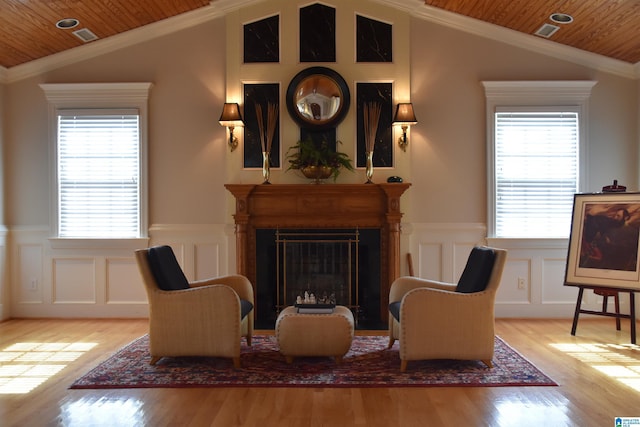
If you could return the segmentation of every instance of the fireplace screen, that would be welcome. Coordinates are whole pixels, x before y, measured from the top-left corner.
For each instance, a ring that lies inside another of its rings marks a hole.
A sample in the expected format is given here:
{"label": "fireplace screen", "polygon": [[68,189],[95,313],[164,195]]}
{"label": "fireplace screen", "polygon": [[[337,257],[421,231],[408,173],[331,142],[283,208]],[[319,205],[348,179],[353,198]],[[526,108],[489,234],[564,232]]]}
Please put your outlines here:
{"label": "fireplace screen", "polygon": [[276,230],[276,257],[277,305],[278,311],[299,301],[307,302],[332,303],[347,306],[358,314],[359,304],[359,231],[329,232],[301,232]]}

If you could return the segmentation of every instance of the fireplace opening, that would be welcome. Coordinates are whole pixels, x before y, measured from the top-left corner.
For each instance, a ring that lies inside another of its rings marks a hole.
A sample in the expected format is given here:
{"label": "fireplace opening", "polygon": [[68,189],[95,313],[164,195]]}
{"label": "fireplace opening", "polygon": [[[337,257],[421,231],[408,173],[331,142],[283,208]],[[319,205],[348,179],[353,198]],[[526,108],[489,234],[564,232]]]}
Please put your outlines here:
{"label": "fireplace opening", "polygon": [[358,329],[386,329],[380,318],[380,229],[256,229],[256,299],[255,324],[257,329],[273,329],[278,313],[286,307],[295,304],[297,298],[313,294],[317,302],[331,302],[351,308]]}

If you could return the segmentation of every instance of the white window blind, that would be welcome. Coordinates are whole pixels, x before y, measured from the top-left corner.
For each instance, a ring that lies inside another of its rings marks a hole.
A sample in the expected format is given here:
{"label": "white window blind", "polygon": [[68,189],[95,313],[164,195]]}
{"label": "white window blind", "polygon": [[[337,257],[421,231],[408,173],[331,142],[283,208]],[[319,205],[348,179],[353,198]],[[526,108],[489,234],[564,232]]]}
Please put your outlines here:
{"label": "white window blind", "polygon": [[137,110],[96,110],[70,111],[58,110],[57,166],[58,190],[58,237],[77,238],[134,238],[140,236],[140,136],[139,115]]}
{"label": "white window blind", "polygon": [[573,196],[578,191],[579,151],[578,111],[497,111],[495,115],[495,224],[496,237],[521,237],[526,238],[567,237],[569,233],[573,206]]}

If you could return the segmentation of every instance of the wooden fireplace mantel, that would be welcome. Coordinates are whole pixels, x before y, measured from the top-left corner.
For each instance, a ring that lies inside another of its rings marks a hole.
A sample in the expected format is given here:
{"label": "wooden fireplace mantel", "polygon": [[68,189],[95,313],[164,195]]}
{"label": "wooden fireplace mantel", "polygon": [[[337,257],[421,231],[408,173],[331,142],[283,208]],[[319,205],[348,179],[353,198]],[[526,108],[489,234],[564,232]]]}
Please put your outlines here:
{"label": "wooden fireplace mantel", "polygon": [[381,276],[380,290],[381,300],[381,318],[386,319],[389,287],[392,281],[400,275],[400,227],[402,215],[400,208],[400,198],[411,184],[407,183],[385,183],[379,184],[228,184],[224,186],[232,193],[236,200],[235,220],[237,273],[248,277],[255,287],[256,278],[256,229],[296,228],[301,229],[373,228],[380,229],[381,258],[380,262]]}

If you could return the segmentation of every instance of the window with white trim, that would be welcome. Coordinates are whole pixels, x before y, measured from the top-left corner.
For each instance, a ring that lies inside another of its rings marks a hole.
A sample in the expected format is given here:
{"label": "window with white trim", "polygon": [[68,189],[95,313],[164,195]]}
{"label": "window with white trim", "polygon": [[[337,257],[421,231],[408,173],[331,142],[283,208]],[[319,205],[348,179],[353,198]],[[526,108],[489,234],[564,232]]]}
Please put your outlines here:
{"label": "window with white trim", "polygon": [[77,239],[126,239],[146,237],[146,116],[148,92],[151,84],[145,83],[121,84],[66,84],[42,85],[50,105],[54,151],[52,157],[54,177],[52,217],[56,219],[53,232],[54,237]]}
{"label": "window with white trim", "polygon": [[488,162],[489,174],[489,237],[500,238],[568,238],[570,230],[574,194],[580,191],[580,184],[584,179],[584,165],[586,161],[586,128],[583,123],[586,116],[587,100],[594,82],[484,82],[487,98],[487,113],[489,148]]}
{"label": "window with white trim", "polygon": [[58,236],[65,238],[133,238],[140,236],[140,154],[139,115],[137,110],[122,111],[98,110],[57,110],[57,133]]}

